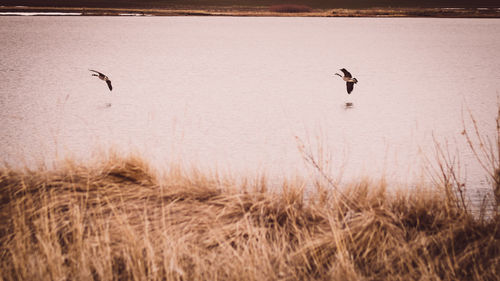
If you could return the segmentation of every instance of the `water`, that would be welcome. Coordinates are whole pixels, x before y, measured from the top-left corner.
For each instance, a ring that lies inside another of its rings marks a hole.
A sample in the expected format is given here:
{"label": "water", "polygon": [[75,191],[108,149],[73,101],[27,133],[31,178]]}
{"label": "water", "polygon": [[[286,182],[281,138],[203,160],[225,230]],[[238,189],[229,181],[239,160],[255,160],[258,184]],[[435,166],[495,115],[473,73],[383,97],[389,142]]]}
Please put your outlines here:
{"label": "water", "polygon": [[[265,172],[270,178],[298,174],[307,175],[314,171],[303,160],[296,137],[315,155],[317,160],[338,179],[349,181],[362,176],[377,178],[384,176],[390,181],[408,184],[430,177],[427,167],[435,161],[435,140],[444,145],[460,160],[461,173],[471,185],[480,188],[487,187],[486,174],[475,160],[462,135],[465,124],[470,130],[468,112],[473,114],[484,134],[494,139],[500,79],[500,19],[410,19],[183,17],[0,17],[0,119],[0,152],[5,163],[21,166],[53,161],[68,156],[78,159],[87,159],[109,149],[137,152],[160,168],[172,162],[241,175]],[[347,95],[344,82],[333,74],[346,67],[359,81],[351,95]],[[92,76],[88,69],[95,69],[109,75],[115,89],[110,93],[105,83]],[[355,106],[345,109],[345,102],[352,102]]]}

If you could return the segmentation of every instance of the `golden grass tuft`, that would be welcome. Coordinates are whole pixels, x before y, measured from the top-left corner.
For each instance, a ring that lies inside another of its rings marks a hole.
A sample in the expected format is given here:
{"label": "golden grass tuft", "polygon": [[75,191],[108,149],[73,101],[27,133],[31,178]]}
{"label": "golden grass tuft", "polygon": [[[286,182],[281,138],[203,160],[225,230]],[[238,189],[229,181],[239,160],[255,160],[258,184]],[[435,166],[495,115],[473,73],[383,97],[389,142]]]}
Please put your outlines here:
{"label": "golden grass tuft", "polygon": [[[15,170],[3,167],[0,172],[0,277],[5,280],[497,280],[500,273],[500,218],[497,214],[489,219],[479,219],[465,209],[453,203],[453,198],[415,191],[388,194],[385,183],[361,182],[343,189],[344,198],[337,196],[336,191],[324,186],[328,194],[304,194],[304,183],[300,181],[285,181],[281,186],[267,187],[265,180],[255,182],[252,189],[215,176],[208,176],[198,172],[185,173],[176,168],[159,180],[144,161],[136,157],[122,158],[113,156],[101,163],[85,166],[69,162],[58,170]],[[355,208],[347,202],[356,202]]]}

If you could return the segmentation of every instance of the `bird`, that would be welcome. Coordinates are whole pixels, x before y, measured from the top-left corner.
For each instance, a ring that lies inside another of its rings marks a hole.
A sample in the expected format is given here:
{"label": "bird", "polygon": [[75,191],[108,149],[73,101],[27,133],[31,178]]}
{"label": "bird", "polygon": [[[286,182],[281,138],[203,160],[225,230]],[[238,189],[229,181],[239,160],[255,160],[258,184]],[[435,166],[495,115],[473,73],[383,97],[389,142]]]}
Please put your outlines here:
{"label": "bird", "polygon": [[96,72],[91,75],[94,76],[95,76],[102,80],[106,82],[110,91],[112,91],[112,87],[111,80],[104,74],[95,70],[90,70],[89,68],[89,71],[94,72]]}
{"label": "bird", "polygon": [[349,95],[353,90],[354,86],[358,81],[357,79],[352,77],[351,73],[344,68],[341,68],[343,69],[339,69],[343,72],[344,76],[341,75],[337,73],[334,74],[340,76],[345,82],[346,80],[347,92]]}

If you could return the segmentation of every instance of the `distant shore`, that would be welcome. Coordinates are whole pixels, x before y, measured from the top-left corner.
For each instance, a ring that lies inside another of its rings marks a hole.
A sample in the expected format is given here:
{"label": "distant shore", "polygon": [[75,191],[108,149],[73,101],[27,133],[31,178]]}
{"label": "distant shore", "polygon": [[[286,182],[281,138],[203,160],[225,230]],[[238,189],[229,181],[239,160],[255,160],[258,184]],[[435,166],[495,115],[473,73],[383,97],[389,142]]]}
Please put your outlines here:
{"label": "distant shore", "polygon": [[100,16],[231,16],[272,17],[423,17],[446,18],[500,18],[500,8],[375,8],[353,9],[312,9],[307,12],[279,12],[271,11],[268,6],[256,7],[227,7],[173,8],[154,8],[150,9],[142,8],[96,8],[74,7],[39,7],[17,6],[0,6],[0,16],[19,15],[63,15]]}

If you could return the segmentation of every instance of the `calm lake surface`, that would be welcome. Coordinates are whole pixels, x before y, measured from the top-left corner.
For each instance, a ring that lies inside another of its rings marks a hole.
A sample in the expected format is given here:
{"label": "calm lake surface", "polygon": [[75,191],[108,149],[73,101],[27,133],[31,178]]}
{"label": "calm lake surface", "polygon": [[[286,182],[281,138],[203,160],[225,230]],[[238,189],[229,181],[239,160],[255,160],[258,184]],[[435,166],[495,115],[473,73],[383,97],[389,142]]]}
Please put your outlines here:
{"label": "calm lake surface", "polygon": [[[315,172],[303,160],[296,137],[304,143],[335,177],[345,182],[361,177],[379,178],[384,176],[390,181],[407,184],[429,179],[428,167],[435,162],[435,140],[448,149],[456,161],[460,161],[461,173],[470,185],[479,188],[487,187],[486,174],[475,160],[462,134],[464,125],[470,129],[469,110],[474,116],[482,132],[494,141],[497,103],[500,87],[500,19],[251,18],[223,17],[0,17],[0,153],[2,160],[14,166],[30,166],[69,157],[87,160],[113,149],[117,151],[136,152],[161,169],[170,162],[239,175],[265,173],[270,178]],[[351,95],[347,95],[344,82],[333,74],[346,67],[359,81]],[[88,69],[95,69],[109,75],[115,89],[110,93],[105,83],[92,76]],[[355,103],[352,108],[344,108],[347,101]]]}

